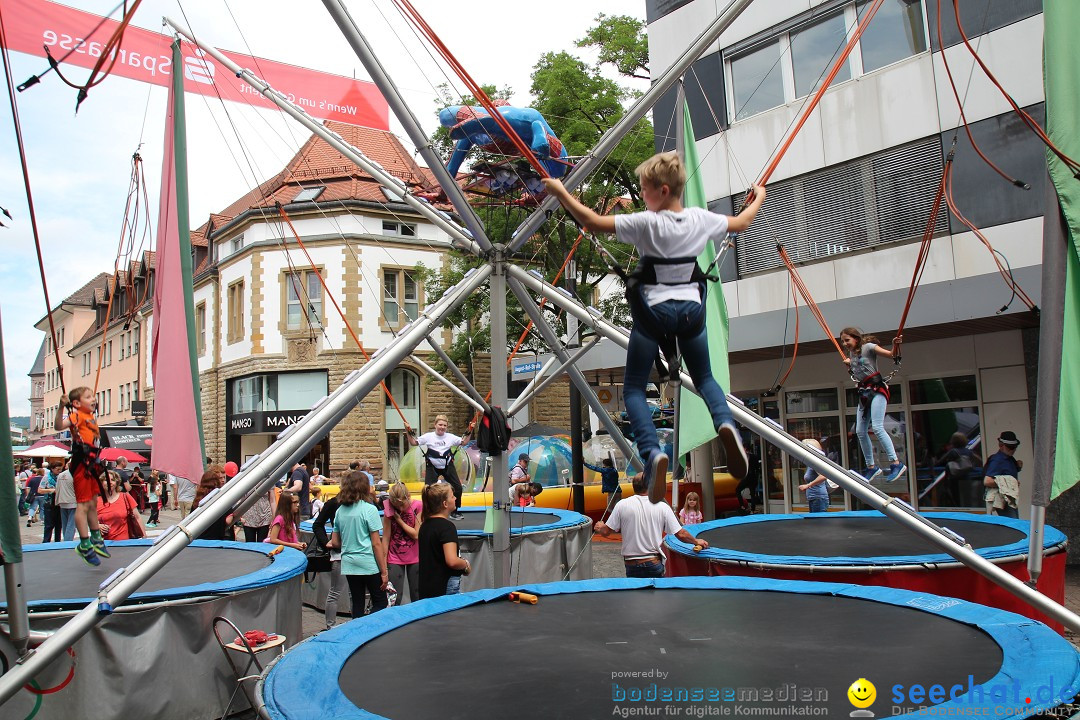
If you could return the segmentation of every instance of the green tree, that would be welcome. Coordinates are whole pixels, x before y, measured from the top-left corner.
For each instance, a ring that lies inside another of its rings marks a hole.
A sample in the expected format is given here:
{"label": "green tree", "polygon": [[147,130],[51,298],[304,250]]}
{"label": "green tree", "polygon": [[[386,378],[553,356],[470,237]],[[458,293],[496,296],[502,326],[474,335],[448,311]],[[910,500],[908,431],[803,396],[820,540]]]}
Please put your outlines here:
{"label": "green tree", "polygon": [[577,47],[594,47],[599,49],[599,64],[611,64],[621,75],[644,80],[650,80],[648,42],[643,22],[636,18],[624,15],[610,16],[600,13],[595,19],[596,24],[588,32],[585,37],[577,41]]}

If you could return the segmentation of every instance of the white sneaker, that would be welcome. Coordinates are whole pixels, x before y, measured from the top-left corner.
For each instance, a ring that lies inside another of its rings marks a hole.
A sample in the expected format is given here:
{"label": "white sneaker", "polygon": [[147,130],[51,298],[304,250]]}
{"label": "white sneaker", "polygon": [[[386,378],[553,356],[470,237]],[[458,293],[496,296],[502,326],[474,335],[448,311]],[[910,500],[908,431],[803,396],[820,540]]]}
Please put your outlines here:
{"label": "white sneaker", "polygon": [[748,460],[745,450],[742,445],[740,436],[734,425],[730,422],[721,424],[717,431],[719,438],[725,450],[728,472],[738,480],[742,480],[746,475],[748,470]]}
{"label": "white sneaker", "polygon": [[649,483],[648,496],[651,503],[656,504],[665,500],[667,489],[667,474],[669,459],[665,453],[657,451],[652,454],[645,470],[649,477]]}

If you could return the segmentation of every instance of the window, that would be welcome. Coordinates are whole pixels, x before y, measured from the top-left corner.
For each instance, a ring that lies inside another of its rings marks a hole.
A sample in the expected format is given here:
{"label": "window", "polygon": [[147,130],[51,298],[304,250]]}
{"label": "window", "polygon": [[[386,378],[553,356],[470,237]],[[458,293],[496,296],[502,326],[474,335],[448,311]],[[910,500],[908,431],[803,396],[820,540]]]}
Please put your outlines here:
{"label": "window", "polygon": [[65,327],[61,327],[59,333],[59,346],[62,348],[65,344]]}
{"label": "window", "polygon": [[134,331],[129,331],[127,334],[127,343],[128,341],[127,350],[127,356],[130,357],[135,353],[133,353],[134,341]]}
{"label": "window", "polygon": [[231,344],[242,340],[244,336],[244,314],[243,310],[244,294],[244,280],[239,280],[230,284],[227,288],[227,306],[228,310],[227,321],[227,342]]}
{"label": "window", "polygon": [[[890,243],[921,238],[929,219],[942,171],[942,152],[940,138],[933,137],[771,184],[768,200],[749,229],[740,236],[737,252],[739,276],[784,267],[776,250],[776,242],[782,242],[794,263],[806,262]],[[948,232],[948,213],[938,213],[934,234]],[[733,207],[741,207],[743,194],[732,197]]]}
{"label": "window", "polygon": [[401,222],[384,220],[382,223],[383,235],[403,237],[416,237],[416,225]]}
{"label": "window", "polygon": [[[796,97],[802,97],[813,93],[818,89],[847,41],[846,26],[842,12],[791,32],[791,59],[794,75]],[[851,79],[850,59],[845,62],[832,82],[837,83]],[[874,23],[879,18],[875,14]]]}
{"label": "window", "polygon": [[[793,18],[780,29],[752,37],[724,51],[726,65],[732,88],[729,103],[736,121],[790,102],[814,92],[845,45],[857,24],[856,9],[861,16],[870,0],[843,3],[840,8],[823,18],[816,15],[820,8]],[[842,82],[876,70],[927,50],[922,0],[886,2],[875,15],[853,52],[838,72],[834,82]]]}
{"label": "window", "polygon": [[138,401],[139,397],[138,381],[134,381],[132,385],[132,401]]}
{"label": "window", "polygon": [[316,186],[314,187],[306,187],[300,190],[293,199],[293,202],[315,201],[326,188],[323,186]]}
{"label": "window", "polygon": [[[860,42],[862,62],[864,72],[870,72],[926,50],[925,35],[921,3],[887,3],[882,5],[864,32]],[[868,4],[868,0],[859,0],[858,9],[860,20]]]}
{"label": "window", "polygon": [[104,366],[111,366],[112,362],[112,357],[113,341],[107,341],[106,349]]}
{"label": "window", "polygon": [[195,312],[195,316],[196,348],[198,356],[204,356],[206,352],[206,304],[205,301],[196,305]]}
{"label": "window", "polygon": [[404,269],[383,269],[383,287],[384,291],[383,306],[383,320],[390,327],[397,328],[418,317],[419,309],[419,285],[414,273]]}
{"label": "window", "polygon": [[244,235],[242,234],[232,239],[230,245],[230,254],[235,254],[239,252],[243,249],[244,245]]}
{"label": "window", "polygon": [[284,277],[286,300],[286,330],[298,330],[310,327],[321,327],[323,321],[322,316],[323,312],[322,287],[318,275],[315,271],[303,271],[295,273],[287,273]]}
{"label": "window", "polygon": [[782,58],[781,42],[775,41],[731,60],[730,64],[734,102],[734,119],[739,120],[785,103],[785,97],[780,62]]}
{"label": "window", "polygon": [[105,414],[111,414],[111,406],[112,400],[111,389],[105,390],[106,404],[105,402],[106,407]]}

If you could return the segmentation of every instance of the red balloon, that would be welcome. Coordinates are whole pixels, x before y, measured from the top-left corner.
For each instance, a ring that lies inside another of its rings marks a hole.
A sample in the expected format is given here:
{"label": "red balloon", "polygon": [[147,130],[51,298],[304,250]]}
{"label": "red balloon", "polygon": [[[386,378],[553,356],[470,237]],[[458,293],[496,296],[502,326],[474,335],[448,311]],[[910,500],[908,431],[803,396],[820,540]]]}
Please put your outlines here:
{"label": "red balloon", "polygon": [[231,461],[225,463],[224,467],[224,471],[227,478],[232,478],[237,474],[239,469],[236,463]]}

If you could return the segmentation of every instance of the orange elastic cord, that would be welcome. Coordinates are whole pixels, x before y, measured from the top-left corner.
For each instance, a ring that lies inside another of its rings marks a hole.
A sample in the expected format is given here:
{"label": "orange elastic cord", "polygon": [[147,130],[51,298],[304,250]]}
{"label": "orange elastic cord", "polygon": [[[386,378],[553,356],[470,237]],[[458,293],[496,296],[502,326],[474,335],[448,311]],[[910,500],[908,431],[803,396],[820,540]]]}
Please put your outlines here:
{"label": "orange elastic cord", "polygon": [[825,319],[798,272],[783,246],[778,243],[778,251],[792,279],[807,305],[840,356],[842,360],[847,359],[834,334],[829,327]]}
{"label": "orange elastic cord", "polygon": [[997,253],[985,235],[969,220],[959,210],[952,196],[951,183],[951,174],[949,174],[950,181],[947,185],[944,197],[949,209],[956,218],[976,236],[991,253],[997,268],[1007,286],[1027,305],[1030,310],[1036,310],[1037,306],[1018,284],[1010,271],[1003,266]]}
{"label": "orange elastic cord", "polygon": [[[323,288],[356,345],[359,349],[366,361],[370,362],[370,356],[366,351],[353,328],[346,318],[339,304],[327,284],[322,274],[317,268],[307,249],[293,225],[281,202],[276,205],[278,211],[292,233],[312,269],[317,276]],[[395,399],[384,381],[380,381],[380,386],[398,414],[407,431],[412,429]],[[298,298],[302,296],[297,292]]]}
{"label": "orange elastic cord", "polygon": [[799,335],[800,323],[798,301],[795,282],[793,277],[789,277],[789,286],[791,291],[794,311],[795,313],[795,331],[793,345],[793,352],[789,366],[782,378],[777,382],[777,390],[783,386],[790,375],[794,368],[798,350],[799,342]]}
{"label": "orange elastic cord", "polygon": [[532,151],[516,133],[481,87],[469,74],[464,67],[453,55],[430,26],[422,17],[409,0],[393,0],[398,7],[420,32],[424,34],[432,45],[446,61],[466,86],[469,91],[495,121],[507,137],[542,179],[549,177],[546,169],[534,155]]}
{"label": "orange elastic cord", "polygon": [[[1043,143],[1064,163],[1075,173],[1080,172],[1080,164],[1062,152],[1029,114],[1018,105],[993,74],[971,45],[969,39],[962,26],[957,0],[953,0],[954,13],[958,29],[964,45],[987,77],[998,90],[1029,129],[1036,134]],[[939,20],[938,25],[940,38],[940,1],[938,11]]]}
{"label": "orange elastic cord", "polygon": [[958,107],[961,123],[972,147],[980,158],[994,171],[1005,180],[1018,187],[1029,188],[1027,184],[1009,175],[993,162],[984,154],[975,140],[968,123],[962,101],[953,78],[944,47],[944,43],[941,25],[941,0],[937,7],[937,36],[940,48],[942,48],[941,57],[948,81]]}
{"label": "orange elastic cord", "polygon": [[908,294],[897,331],[897,337],[902,337],[908,315],[914,298],[924,272],[930,249],[948,178],[951,172],[951,166],[954,152],[950,151],[935,198],[922,241],[909,288]]}
{"label": "orange elastic cord", "polygon": [[867,9],[863,19],[858,23],[851,37],[830,70],[820,87],[806,106],[798,121],[762,174],[758,184],[762,185],[766,184],[808,118],[818,104],[852,51],[871,20],[885,0],[874,0],[872,5]]}
{"label": "orange elastic cord", "polygon": [[[558,282],[569,263],[584,236],[583,233],[579,233],[576,240],[555,277],[553,284]],[[534,325],[531,319],[515,345],[508,358],[507,363],[508,368]],[[540,308],[542,311],[546,304],[547,298],[541,298]]]}

